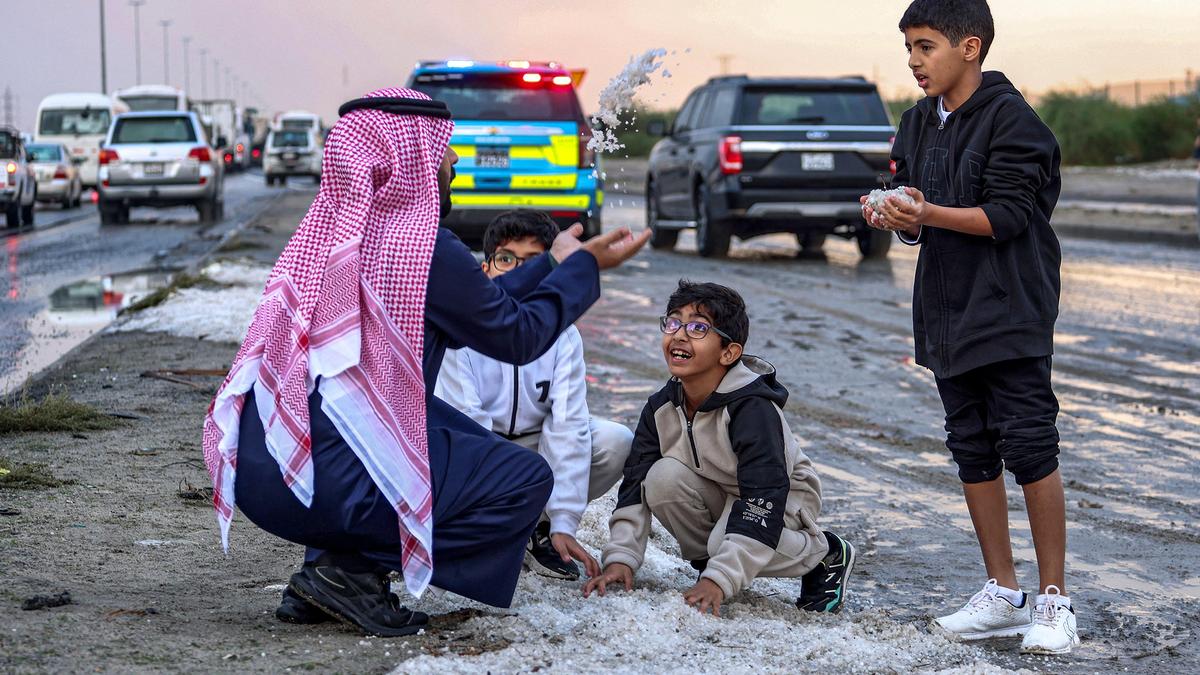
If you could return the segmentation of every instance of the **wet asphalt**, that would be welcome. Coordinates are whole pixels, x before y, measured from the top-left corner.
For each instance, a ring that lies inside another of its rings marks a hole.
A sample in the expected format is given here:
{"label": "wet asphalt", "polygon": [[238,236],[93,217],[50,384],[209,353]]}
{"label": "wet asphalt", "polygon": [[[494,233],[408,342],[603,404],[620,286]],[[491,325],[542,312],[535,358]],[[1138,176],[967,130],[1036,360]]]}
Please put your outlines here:
{"label": "wet asphalt", "polygon": [[[130,224],[101,226],[96,206],[85,200],[80,208],[65,210],[57,206],[39,206],[33,228],[0,231],[0,366],[0,394],[18,389],[27,376],[46,366],[112,320],[122,304],[167,282],[170,273],[186,267],[217,245],[224,234],[242,226],[269,205],[282,189],[265,187],[261,174],[254,171],[227,177],[225,189],[226,217],[213,225],[200,225],[194,208],[133,208]],[[121,296],[94,297],[107,278]],[[310,189],[306,186],[283,189]]]}
{"label": "wet asphalt", "polygon": [[[954,468],[942,443],[941,408],[931,374],[912,362],[911,287],[917,251],[897,244],[886,261],[862,261],[852,243],[830,238],[821,257],[798,258],[794,237],[778,235],[737,243],[727,261],[699,258],[690,232],[673,252],[646,250],[623,269],[605,273],[603,297],[579,324],[589,362],[589,403],[594,413],[633,425],[646,399],[667,377],[655,321],[679,278],[725,283],[745,295],[752,317],[748,351],[774,363],[791,394],[786,413],[823,475],[825,499],[824,525],[849,537],[861,556],[847,609],[881,611],[901,621],[920,622],[958,607],[986,581]],[[1200,485],[1195,473],[1200,446],[1200,251],[1159,245],[1064,239],[1062,307],[1054,366],[1069,524],[1068,591],[1075,601],[1084,647],[1066,659],[1019,659],[1015,640],[988,643],[989,661],[1064,673],[1107,670],[1195,672],[1200,654],[1194,635],[1200,623]],[[0,383],[6,388],[102,326],[112,312],[82,322],[49,315],[51,293],[76,282],[129,271],[156,273],[185,266],[216,246],[223,234],[248,222],[277,195],[254,172],[229,179],[225,222],[201,227],[190,210],[135,210],[131,225],[101,227],[91,205],[81,214],[41,212],[37,229],[2,239],[6,293],[0,305]],[[1029,589],[1036,585],[1036,563],[1022,500],[1010,478],[1010,517],[1019,578]],[[606,206],[605,226],[644,226],[641,197],[612,194]]]}

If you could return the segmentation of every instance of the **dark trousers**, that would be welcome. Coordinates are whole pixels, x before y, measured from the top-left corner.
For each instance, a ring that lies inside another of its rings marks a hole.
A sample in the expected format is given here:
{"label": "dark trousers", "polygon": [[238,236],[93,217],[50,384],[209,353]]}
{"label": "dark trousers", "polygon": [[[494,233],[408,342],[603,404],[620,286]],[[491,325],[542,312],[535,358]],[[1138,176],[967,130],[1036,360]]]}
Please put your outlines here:
{"label": "dark trousers", "polygon": [[[483,603],[503,607],[509,606],[521,571],[526,543],[549,497],[554,479],[548,465],[538,454],[493,435],[445,403],[430,396],[427,425],[433,497],[433,585]],[[311,508],[305,508],[284,483],[279,466],[266,449],[262,424],[250,391],[241,420],[235,492],[237,506],[255,524],[274,535],[307,546],[306,562],[326,553],[336,565],[401,570],[401,549],[397,514],[373,482],[366,469],[321,409],[321,397],[315,391],[309,400],[313,444],[314,496]]]}
{"label": "dark trousers", "polygon": [[1051,387],[1051,356],[1011,360],[990,364],[951,378],[935,378],[945,410],[946,444],[959,468],[959,476],[963,483],[978,483],[994,480],[1006,468],[1013,473],[1018,485],[1033,483],[1051,474],[1058,468],[1059,436],[1055,424],[1059,406]]}

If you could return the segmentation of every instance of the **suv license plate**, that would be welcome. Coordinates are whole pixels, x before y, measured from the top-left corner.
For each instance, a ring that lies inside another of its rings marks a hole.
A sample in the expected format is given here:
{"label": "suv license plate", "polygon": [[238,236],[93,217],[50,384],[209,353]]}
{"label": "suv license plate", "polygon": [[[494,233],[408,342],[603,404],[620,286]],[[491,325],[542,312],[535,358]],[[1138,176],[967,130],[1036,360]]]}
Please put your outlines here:
{"label": "suv license plate", "polygon": [[146,176],[161,176],[164,172],[164,167],[163,163],[143,163],[143,174]]}
{"label": "suv license plate", "polygon": [[503,148],[477,148],[475,162],[477,168],[489,168],[506,169],[510,167],[508,147]]}
{"label": "suv license plate", "polygon": [[296,160],[298,157],[297,153],[283,153],[283,159],[291,161]]}
{"label": "suv license plate", "polygon": [[834,168],[834,157],[833,153],[803,153],[801,157],[802,163],[802,170],[807,171],[832,171]]}

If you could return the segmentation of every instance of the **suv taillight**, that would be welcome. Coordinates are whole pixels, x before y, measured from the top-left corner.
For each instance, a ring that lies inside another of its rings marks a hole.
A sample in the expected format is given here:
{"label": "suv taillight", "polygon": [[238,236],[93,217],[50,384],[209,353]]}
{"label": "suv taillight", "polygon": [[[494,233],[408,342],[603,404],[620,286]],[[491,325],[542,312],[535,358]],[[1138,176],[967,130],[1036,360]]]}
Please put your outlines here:
{"label": "suv taillight", "polygon": [[[897,172],[897,166],[895,161],[889,159],[889,170],[891,175],[895,176]],[[893,136],[889,138],[889,145],[894,145],[895,139],[897,137]]]}
{"label": "suv taillight", "polygon": [[588,144],[591,139],[591,127],[586,121],[581,119],[579,125],[578,168],[582,169],[593,168],[596,162],[596,153],[588,148]]}
{"label": "suv taillight", "polygon": [[119,156],[115,150],[104,148],[99,152],[99,165],[105,165],[119,160]]}
{"label": "suv taillight", "polygon": [[211,154],[208,148],[203,146],[197,147],[190,150],[188,154],[188,158],[195,159],[200,162],[206,163],[211,161]]}
{"label": "suv taillight", "polygon": [[66,166],[59,165],[56,169],[53,179],[64,179],[68,178]]}
{"label": "suv taillight", "polygon": [[718,150],[719,162],[722,173],[727,175],[740,173],[743,168],[743,156],[741,148],[742,139],[737,136],[726,136],[721,138]]}

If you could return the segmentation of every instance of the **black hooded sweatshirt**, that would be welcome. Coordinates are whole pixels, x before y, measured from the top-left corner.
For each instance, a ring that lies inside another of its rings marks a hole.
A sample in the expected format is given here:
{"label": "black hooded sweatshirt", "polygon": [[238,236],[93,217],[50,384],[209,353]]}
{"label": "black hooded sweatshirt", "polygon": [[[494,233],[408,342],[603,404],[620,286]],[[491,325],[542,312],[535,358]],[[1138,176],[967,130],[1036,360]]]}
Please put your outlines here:
{"label": "black hooded sweatshirt", "polygon": [[903,114],[891,155],[896,164],[895,184],[919,188],[928,202],[946,207],[982,207],[992,225],[993,237],[976,236],[925,226],[917,240],[902,242],[921,245],[914,285],[913,312],[916,361],[946,379],[989,364],[1017,358],[1047,356],[1053,352],[1053,331],[1058,312],[1061,256],[1059,242],[1049,222],[1061,190],[1059,148],[1055,137],[1006,77],[998,72],[984,72],[980,88],[942,124],[937,112],[938,98],[925,98]]}

